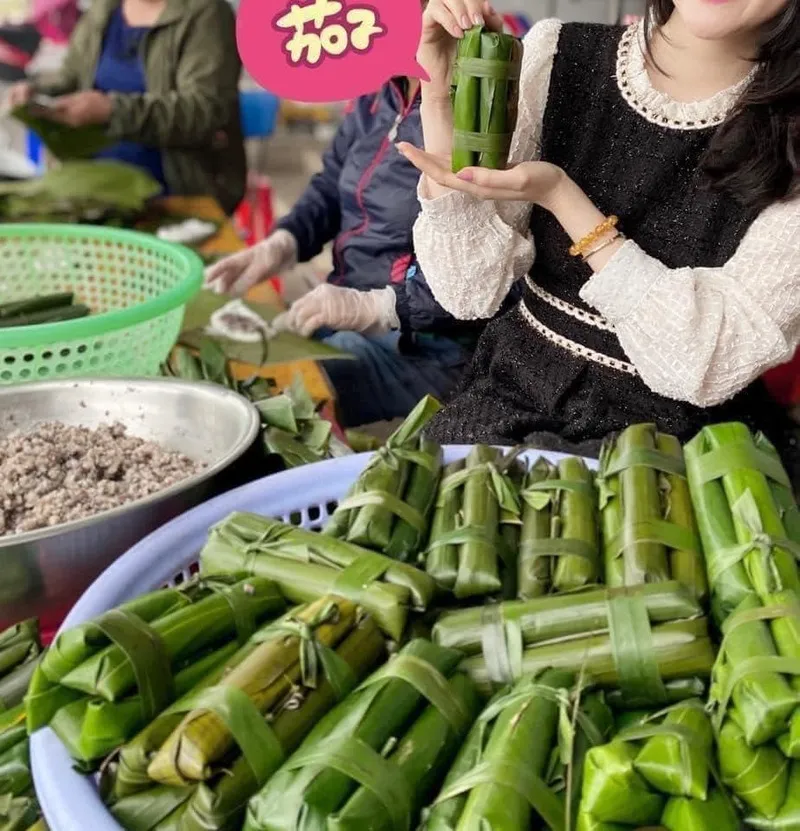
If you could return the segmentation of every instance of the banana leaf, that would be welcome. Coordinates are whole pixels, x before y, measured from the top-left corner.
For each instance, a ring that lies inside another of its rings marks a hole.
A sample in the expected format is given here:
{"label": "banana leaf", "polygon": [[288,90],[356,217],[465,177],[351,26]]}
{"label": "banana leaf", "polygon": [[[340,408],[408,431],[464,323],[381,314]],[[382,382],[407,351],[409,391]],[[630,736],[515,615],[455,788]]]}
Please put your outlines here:
{"label": "banana leaf", "polygon": [[[523,643],[527,646],[557,640],[562,640],[607,632],[609,627],[609,599],[620,596],[626,596],[631,590],[619,589],[598,589],[576,593],[535,598],[530,600],[504,602],[492,607],[492,611],[498,614],[504,626],[518,629]],[[473,654],[481,651],[486,633],[488,612],[485,608],[477,607],[446,612],[440,616],[433,628],[433,639],[439,644]],[[642,598],[651,624],[696,617],[702,615],[702,607],[685,587],[674,582],[646,585],[635,588],[635,594]]]}
{"label": "banana leaf", "polygon": [[[263,343],[245,342],[213,334],[213,339],[223,350],[228,359],[256,366],[307,360],[351,359],[352,356],[321,341],[281,331],[270,337],[268,343],[268,354],[265,360]],[[213,314],[230,302],[234,298],[205,289],[197,293],[187,304],[179,340],[182,345],[198,349],[209,336],[206,331]],[[248,301],[244,305],[269,325],[281,311],[280,307]]]}
{"label": "banana leaf", "polygon": [[19,706],[0,714],[0,794],[16,797],[23,796],[32,790],[33,785],[30,762],[27,730],[25,724],[25,714],[23,705]]}
{"label": "banana leaf", "polygon": [[[326,527],[324,533],[342,537],[354,544],[399,558],[402,548],[391,551],[390,546],[395,528],[401,519],[420,536],[427,528],[427,512],[431,506],[431,481],[423,485],[423,494],[416,493],[420,482],[415,482],[415,490],[410,490],[410,480],[416,468],[423,467],[428,473],[428,478],[437,479],[441,461],[441,449],[438,444],[427,442],[421,446],[419,442],[421,433],[441,406],[433,397],[425,396],[389,438],[384,446],[377,451],[349,491],[347,497],[340,503]],[[411,494],[417,502],[409,508],[407,494]]]}
{"label": "banana leaf", "polygon": [[664,796],[653,791],[635,768],[636,746],[628,742],[615,740],[607,744],[591,748],[587,754],[585,765],[578,827],[594,827],[587,820],[581,821],[580,816],[587,815],[598,822],[638,826],[658,825],[665,803]]}
{"label": "banana leaf", "polygon": [[610,514],[603,522],[606,572],[606,582],[609,586],[634,585],[668,580],[678,576],[671,573],[671,562],[676,563],[690,588],[703,592],[704,584],[699,586],[701,556],[699,538],[686,493],[683,456],[675,438],[661,435],[653,424],[637,424],[629,427],[602,449],[599,479],[601,510]]}
{"label": "banana leaf", "polygon": [[88,161],[68,161],[48,170],[40,177],[26,180],[0,183],[0,199],[4,197],[24,203],[34,203],[41,207],[52,205],[57,209],[63,202],[78,205],[84,203],[111,208],[122,211],[141,211],[148,200],[159,194],[161,187],[151,176],[135,166],[109,160],[92,160]]}
{"label": "banana leaf", "polygon": [[717,737],[719,765],[722,781],[746,806],[759,815],[771,820],[777,815],[786,800],[790,763],[774,745],[769,744],[754,748],[748,745],[745,735],[738,725],[735,716],[725,721]]}
{"label": "banana leaf", "polygon": [[[488,136],[504,136],[514,131],[509,129],[509,124],[514,125],[516,120],[517,92],[514,81],[506,77],[480,77],[480,101],[479,132]],[[483,32],[481,38],[481,60],[509,64],[518,56],[518,40],[503,33],[491,32]],[[498,140],[493,148],[481,153],[478,160],[480,166],[491,169],[504,169],[508,160],[508,152]]]}
{"label": "banana leaf", "polygon": [[784,676],[771,668],[778,656],[767,624],[760,616],[764,610],[755,596],[747,596],[733,614],[727,618],[723,628],[724,637],[715,666],[710,696],[717,724],[721,723],[730,702],[735,705],[747,742],[755,747],[776,738],[786,730],[788,720],[797,707],[798,696]]}
{"label": "banana leaf", "polygon": [[116,821],[127,831],[180,831],[187,804],[195,792],[195,787],[174,788],[158,785],[136,794],[127,797],[111,806],[110,811]]}
{"label": "banana leaf", "polygon": [[[237,831],[241,828],[248,800],[259,790],[260,783],[244,756],[238,756],[226,765],[226,770],[210,781],[199,784],[188,803],[180,827],[182,831]],[[271,715],[271,726],[285,755],[292,753],[319,719],[334,707],[342,694],[326,677],[315,689],[296,688]],[[360,683],[384,656],[385,642],[373,620],[365,617],[357,626],[337,647],[336,654],[350,667],[352,683]]]}
{"label": "banana leaf", "polygon": [[[173,666],[216,645],[224,643],[240,634],[240,627],[246,623],[251,630],[244,635],[245,640],[259,624],[285,610],[285,602],[272,581],[257,577],[248,577],[232,584],[221,586],[193,604],[152,622],[151,629],[159,637],[168,666]],[[90,657],[61,678],[62,685],[89,695],[95,695],[111,702],[119,701],[125,694],[138,687],[140,667],[135,663],[137,652],[140,657],[143,651],[141,630],[135,629],[136,639],[132,642],[127,634],[117,638],[117,642]]]}
{"label": "banana leaf", "polygon": [[421,610],[428,607],[435,593],[435,583],[429,575],[407,564],[398,562],[340,540],[252,514],[235,513],[213,528],[201,555],[201,573],[208,574],[247,571],[274,579],[291,602],[306,602],[328,594],[346,596],[370,612],[388,635],[397,641],[402,637],[410,606]]}
{"label": "banana leaf", "polygon": [[[398,517],[393,526],[389,543],[384,553],[391,558],[405,562],[416,562],[428,533],[428,524],[436,497],[436,492],[442,469],[442,449],[439,444],[424,437],[419,438],[418,454],[427,464],[413,464],[407,487],[403,496],[404,502],[417,514],[411,514],[408,520]],[[418,524],[409,520],[420,517],[423,521]]]}
{"label": "banana leaf", "polygon": [[100,125],[90,125],[79,127],[72,127],[47,118],[38,117],[31,113],[27,106],[21,106],[12,111],[11,115],[29,129],[36,133],[52,155],[60,161],[68,161],[78,159],[91,159],[112,144],[108,136],[104,127]]}
{"label": "banana leaf", "polygon": [[731,800],[718,787],[712,789],[706,801],[684,797],[673,797],[668,800],[661,819],[661,825],[669,831],[727,831],[739,831],[740,823]]}
{"label": "banana leaf", "polygon": [[511,458],[509,462],[504,464],[503,476],[508,486],[513,494],[517,510],[513,512],[502,510],[499,531],[500,535],[501,579],[502,583],[501,596],[504,600],[514,599],[518,594],[517,588],[519,565],[519,553],[522,527],[520,502],[527,472],[525,464],[520,459]]}
{"label": "banana leaf", "polygon": [[[90,771],[111,752],[133,737],[147,722],[145,707],[140,695],[136,694],[112,703],[100,698],[81,698],[62,707],[53,717],[50,726],[65,746],[73,760],[84,770]],[[212,672],[227,664],[237,651],[237,644],[232,642],[198,659],[176,672],[174,678],[174,695],[180,697],[186,694]]]}
{"label": "banana leaf", "polygon": [[0,681],[0,713],[5,708],[14,708],[24,700],[31,680],[38,664],[38,656],[25,661],[6,674]]}
{"label": "banana leaf", "polygon": [[558,475],[557,468],[544,458],[540,458],[535,461],[528,474],[525,489],[522,496],[522,522],[518,566],[518,596],[523,600],[538,597],[547,593],[551,583],[552,559],[541,548],[541,540],[550,540],[553,525],[555,492],[540,489],[545,482],[556,479]]}
{"label": "banana leaf", "polygon": [[455,487],[448,490],[442,488],[443,484],[465,469],[465,460],[459,460],[444,467],[435,506],[433,510],[425,566],[427,572],[441,588],[450,590],[454,587],[458,570],[459,547],[457,543],[449,541],[461,526],[461,509],[463,497],[463,487]]}
{"label": "banana leaf", "polygon": [[[458,727],[454,726],[436,706],[429,704],[386,758],[390,766],[389,770],[408,787],[405,814],[415,821],[422,807],[433,794],[450,765],[468,729],[480,710],[480,699],[474,686],[464,675],[458,674],[448,681],[449,694],[467,717]],[[375,792],[362,784],[338,812],[328,819],[327,828],[331,831],[382,831],[394,825],[395,812],[389,809]]]}
{"label": "banana leaf", "polygon": [[34,794],[30,793],[23,796],[14,797],[9,794],[0,795],[0,831],[25,831],[40,817],[40,809]]}
{"label": "banana leaf", "polygon": [[[38,619],[31,618],[9,627],[0,633],[0,681],[19,665],[30,661],[37,657],[41,651]],[[3,687],[0,683],[0,691]]]}
{"label": "banana leaf", "polygon": [[786,800],[774,817],[769,818],[752,815],[746,818],[747,824],[762,831],[796,831],[800,826],[800,764],[795,762],[791,764]]}
{"label": "banana leaf", "polygon": [[565,828],[564,802],[549,789],[544,779],[561,712],[560,701],[575,680],[572,673],[547,669],[538,677],[528,677],[494,698],[477,720],[450,774],[423,824],[425,831],[484,831],[516,831],[533,827],[535,817],[555,831]]}
{"label": "banana leaf", "polygon": [[[707,798],[713,737],[711,725],[701,703],[696,699],[671,707],[659,727],[665,732],[655,734],[642,745],[634,763],[635,768],[654,790],[671,796],[682,797],[703,801]],[[620,736],[630,735],[623,732]]]}
{"label": "banana leaf", "polygon": [[[474,27],[466,32],[458,44],[456,62],[453,71],[453,87],[451,91],[453,110],[453,118],[454,134],[473,134],[479,131],[480,123],[480,80],[477,76],[461,73],[459,62],[480,59],[482,27]],[[478,154],[470,147],[461,147],[455,138],[452,153],[452,171],[456,173],[466,167],[475,166]]]}
{"label": "banana leaf", "polygon": [[[351,632],[356,622],[357,607],[348,601],[326,597],[308,605],[284,624],[287,633],[281,637],[271,637],[255,649],[246,659],[223,678],[217,688],[241,690],[254,706],[254,711],[264,715],[291,693],[292,687],[302,679],[307,687],[316,685],[316,673],[312,674],[313,664],[320,660],[319,647],[333,648]],[[157,753],[148,767],[148,775],[156,782],[177,787],[212,778],[216,770],[216,764],[242,739],[232,726],[231,718],[200,703],[188,712]]]}
{"label": "banana leaf", "polygon": [[378,776],[381,782],[376,791],[393,817],[403,812],[403,795],[406,789],[401,779],[385,775],[387,762],[379,756],[387,741],[404,729],[420,712],[425,699],[446,714],[453,725],[467,722],[468,716],[453,697],[444,678],[453,675],[460,656],[456,651],[444,649],[424,640],[413,640],[383,667],[374,674],[317,724],[300,747],[250,802],[244,828],[248,831],[309,831],[326,827],[329,817],[341,809],[363,781],[355,781]]}
{"label": "banana leaf", "polygon": [[[646,629],[636,626],[615,635],[598,635],[576,640],[542,644],[522,649],[516,639],[506,641],[507,657],[503,663],[511,669],[511,678],[534,674],[549,666],[577,673],[583,671],[602,688],[623,687],[625,693],[620,702],[622,706],[637,708],[665,703],[671,699],[665,683],[675,679],[693,678],[708,679],[714,662],[714,651],[709,638],[706,619],[702,618],[664,623],[653,627],[648,639]],[[461,667],[476,683],[481,691],[487,694],[506,679],[495,672],[497,656],[488,661],[484,654],[465,658]]]}
{"label": "banana leaf", "polygon": [[[30,733],[48,724],[59,709],[66,704],[80,697],[80,693],[63,687],[59,682],[72,670],[109,645],[109,639],[94,622],[90,621],[60,633],[44,653],[33,674],[26,698],[26,707],[28,727]],[[163,589],[143,595],[121,605],[118,609],[147,623],[192,604],[192,587],[188,589]]]}

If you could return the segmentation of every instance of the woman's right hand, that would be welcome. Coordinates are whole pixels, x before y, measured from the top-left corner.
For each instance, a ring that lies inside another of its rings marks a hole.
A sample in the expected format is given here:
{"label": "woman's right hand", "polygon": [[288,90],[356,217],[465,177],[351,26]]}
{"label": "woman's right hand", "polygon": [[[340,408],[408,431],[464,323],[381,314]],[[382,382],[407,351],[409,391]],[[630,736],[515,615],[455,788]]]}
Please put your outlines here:
{"label": "woman's right hand", "polygon": [[15,109],[28,103],[33,95],[33,87],[28,81],[16,83],[10,87],[7,96],[8,105],[11,109]]}
{"label": "woman's right hand", "polygon": [[430,77],[430,81],[423,85],[423,95],[430,99],[449,100],[450,78],[458,40],[462,39],[465,31],[476,25],[484,25],[496,31],[502,31],[503,20],[492,8],[489,0],[430,0],[423,14],[423,27],[417,59]]}
{"label": "woman's right hand", "polygon": [[297,253],[297,243],[293,235],[284,229],[278,229],[263,241],[245,250],[224,258],[208,268],[205,274],[205,283],[206,287],[220,294],[243,295],[257,284],[277,275],[282,271],[291,267],[296,263]]}

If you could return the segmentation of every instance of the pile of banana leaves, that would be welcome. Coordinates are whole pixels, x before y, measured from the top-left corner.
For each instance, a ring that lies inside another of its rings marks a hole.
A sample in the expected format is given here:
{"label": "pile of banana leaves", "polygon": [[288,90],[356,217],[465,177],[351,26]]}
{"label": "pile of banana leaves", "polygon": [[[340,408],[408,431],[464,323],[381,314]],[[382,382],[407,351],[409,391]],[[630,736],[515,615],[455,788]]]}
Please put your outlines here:
{"label": "pile of banana leaves", "polygon": [[264,377],[256,376],[242,380],[237,379],[231,369],[229,360],[221,346],[211,338],[203,338],[198,352],[178,344],[162,368],[162,375],[194,381],[206,381],[219,384],[235,391],[247,398],[255,405],[261,416],[263,445],[267,453],[279,457],[287,469],[349,454],[351,450],[334,435],[331,423],[320,415],[300,376],[296,376],[291,387],[278,394]]}
{"label": "pile of banana leaves", "polygon": [[40,819],[40,810],[35,796],[31,771],[24,699],[30,679],[41,656],[41,647],[38,620],[28,619],[0,632],[0,830],[5,831],[24,831]]}
{"label": "pile of banana leaves", "polygon": [[35,325],[65,321],[84,317],[90,315],[90,310],[85,304],[75,303],[74,292],[59,292],[45,295],[40,295],[12,300],[0,304],[0,328],[6,328]]}
{"label": "pile of banana leaves", "polygon": [[455,173],[465,167],[478,166],[493,169],[504,169],[507,164],[512,135],[516,127],[522,54],[522,44],[513,36],[488,30],[481,26],[476,26],[466,32],[459,42],[451,81],[454,133],[452,156],[452,169]]}
{"label": "pile of banana leaves", "polygon": [[144,210],[149,200],[161,193],[161,187],[150,175],[133,166],[109,160],[68,161],[45,172],[42,176],[26,180],[0,183],[0,220],[7,222],[55,222],[105,224],[127,226]]}

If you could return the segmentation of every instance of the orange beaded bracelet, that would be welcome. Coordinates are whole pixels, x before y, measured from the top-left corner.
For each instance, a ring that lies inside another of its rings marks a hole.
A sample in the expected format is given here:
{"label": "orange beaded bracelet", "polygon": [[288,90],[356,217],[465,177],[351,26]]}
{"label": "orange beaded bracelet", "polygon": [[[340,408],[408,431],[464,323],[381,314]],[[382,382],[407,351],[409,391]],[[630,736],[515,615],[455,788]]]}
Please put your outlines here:
{"label": "orange beaded bracelet", "polygon": [[574,257],[581,256],[586,249],[606,233],[615,228],[619,221],[617,216],[612,215],[606,219],[591,232],[570,247],[569,254]]}

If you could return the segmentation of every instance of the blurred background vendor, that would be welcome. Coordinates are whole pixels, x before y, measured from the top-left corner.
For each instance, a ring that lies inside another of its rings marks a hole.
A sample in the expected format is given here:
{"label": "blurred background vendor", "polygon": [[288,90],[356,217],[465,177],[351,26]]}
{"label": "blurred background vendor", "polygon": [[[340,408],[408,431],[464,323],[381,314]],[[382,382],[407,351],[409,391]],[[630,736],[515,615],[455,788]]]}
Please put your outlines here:
{"label": "blurred background vendor", "polygon": [[337,393],[341,421],[347,428],[406,416],[425,393],[446,399],[461,377],[483,324],[458,322],[435,301],[416,260],[411,232],[420,209],[416,193],[420,172],[397,152],[394,141],[421,142],[419,82],[397,77],[375,94],[357,99],[323,157],[322,170],[315,175],[288,215],[278,222],[276,229],[264,242],[214,264],[207,272],[207,285],[221,292],[241,295],[257,284],[319,254],[327,243],[333,241],[333,271],[324,282],[294,303],[278,325],[303,336],[314,336],[354,356],[355,360],[326,360],[324,366]]}
{"label": "blurred background vendor", "polygon": [[246,162],[239,115],[238,92],[241,65],[236,46],[234,11],[225,0],[94,0],[74,30],[63,66],[57,73],[14,85],[8,94],[11,107],[27,104],[36,93],[57,97],[45,108],[36,107],[36,114],[73,127],[101,124],[115,143],[100,154],[100,158],[111,158],[141,167],[161,183],[165,195],[213,195],[230,215],[245,194]]}

